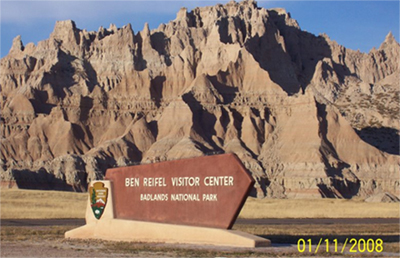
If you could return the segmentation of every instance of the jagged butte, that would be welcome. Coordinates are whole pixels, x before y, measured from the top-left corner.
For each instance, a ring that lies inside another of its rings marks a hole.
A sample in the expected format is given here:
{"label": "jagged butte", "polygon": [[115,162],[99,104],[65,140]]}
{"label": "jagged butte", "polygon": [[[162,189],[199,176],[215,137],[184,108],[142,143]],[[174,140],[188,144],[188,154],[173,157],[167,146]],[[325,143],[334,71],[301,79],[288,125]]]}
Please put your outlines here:
{"label": "jagged butte", "polygon": [[19,36],[15,38],[9,54],[1,60],[1,183],[3,187],[15,187],[85,191],[90,180],[102,178],[107,168],[112,167],[232,152],[238,156],[257,181],[253,195],[277,198],[368,197],[377,195],[399,197],[399,56],[400,46],[390,33],[380,47],[367,54],[345,48],[325,35],[316,36],[301,30],[297,22],[283,9],[260,9],[253,0],[193,9],[189,11],[182,7],[175,19],[151,31],[146,23],[143,30],[135,33],[130,24],[121,28],[112,25],[107,29],[100,27],[97,32],[78,29],[73,21],[59,21],[48,39],[38,43],[23,45]]}

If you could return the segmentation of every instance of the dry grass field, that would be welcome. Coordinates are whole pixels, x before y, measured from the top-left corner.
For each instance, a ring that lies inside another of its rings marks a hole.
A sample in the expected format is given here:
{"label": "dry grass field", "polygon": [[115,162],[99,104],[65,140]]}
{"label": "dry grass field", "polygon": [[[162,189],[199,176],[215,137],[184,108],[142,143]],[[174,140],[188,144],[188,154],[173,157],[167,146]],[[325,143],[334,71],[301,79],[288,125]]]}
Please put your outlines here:
{"label": "dry grass field", "polygon": [[[367,203],[361,200],[318,199],[310,200],[295,200],[261,199],[249,198],[243,208],[239,216],[241,218],[399,218],[400,210],[400,205],[397,203]],[[81,193],[54,191],[22,190],[14,189],[1,189],[0,193],[1,215],[1,219],[44,219],[67,218],[84,218],[86,203],[88,197],[87,193]]]}
{"label": "dry grass field", "polygon": [[84,218],[85,215],[86,203],[88,196],[86,193],[80,193],[56,191],[21,190],[17,189],[1,189],[0,191],[1,219],[45,219],[68,218]]}
{"label": "dry grass field", "polygon": [[281,200],[277,199],[262,199],[248,198],[239,216],[242,218],[400,218],[400,203],[369,203],[362,200],[326,199],[315,199],[309,200],[301,199],[285,199]]}

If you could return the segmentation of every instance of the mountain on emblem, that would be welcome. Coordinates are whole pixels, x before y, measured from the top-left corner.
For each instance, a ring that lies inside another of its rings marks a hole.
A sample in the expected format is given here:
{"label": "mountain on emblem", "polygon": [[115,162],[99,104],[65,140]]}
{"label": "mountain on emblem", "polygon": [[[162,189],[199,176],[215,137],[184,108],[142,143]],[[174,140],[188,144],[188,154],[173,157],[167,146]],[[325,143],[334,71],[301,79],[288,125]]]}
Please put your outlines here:
{"label": "mountain on emblem", "polygon": [[108,190],[105,186],[104,188],[104,183],[98,182],[97,182],[93,184],[93,187],[90,187],[89,190],[90,198],[91,202],[91,206],[93,213],[96,218],[96,219],[100,219],[104,211],[107,201],[108,194]]}
{"label": "mountain on emblem", "polygon": [[104,204],[105,207],[105,203],[102,199],[98,199],[96,203],[100,203]]}

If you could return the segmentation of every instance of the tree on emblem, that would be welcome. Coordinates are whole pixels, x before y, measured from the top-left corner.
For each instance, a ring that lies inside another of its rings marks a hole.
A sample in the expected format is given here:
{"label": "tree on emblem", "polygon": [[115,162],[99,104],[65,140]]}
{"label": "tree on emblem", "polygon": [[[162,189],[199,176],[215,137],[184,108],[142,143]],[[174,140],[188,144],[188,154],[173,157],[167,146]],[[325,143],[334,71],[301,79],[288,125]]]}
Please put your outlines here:
{"label": "tree on emblem", "polygon": [[91,203],[93,206],[96,202],[96,196],[95,189],[93,188],[91,196]]}

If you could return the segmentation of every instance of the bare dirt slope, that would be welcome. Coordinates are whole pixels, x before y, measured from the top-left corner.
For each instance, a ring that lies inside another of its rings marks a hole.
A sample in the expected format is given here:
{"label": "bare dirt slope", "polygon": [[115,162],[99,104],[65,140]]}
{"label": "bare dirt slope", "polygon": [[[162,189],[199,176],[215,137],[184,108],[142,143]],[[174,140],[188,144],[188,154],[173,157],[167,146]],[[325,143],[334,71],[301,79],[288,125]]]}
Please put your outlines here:
{"label": "bare dirt slope", "polygon": [[49,38],[36,44],[23,44],[20,36],[15,38],[9,54],[1,60],[0,90],[1,100],[1,178],[3,187],[15,187],[85,191],[89,180],[102,178],[107,167],[153,162],[227,152],[235,152],[257,181],[254,195],[261,197],[296,198],[372,196],[383,193],[387,200],[397,200],[400,194],[398,169],[399,161],[399,45],[390,32],[380,47],[367,53],[346,49],[324,35],[317,36],[301,30],[299,24],[283,9],[260,9],[253,0],[188,10],[180,9],[176,19],[151,31],[146,23],[142,31],[134,32],[129,24],[121,28],[113,26],[89,32],[78,28],[73,21],[58,21]]}

